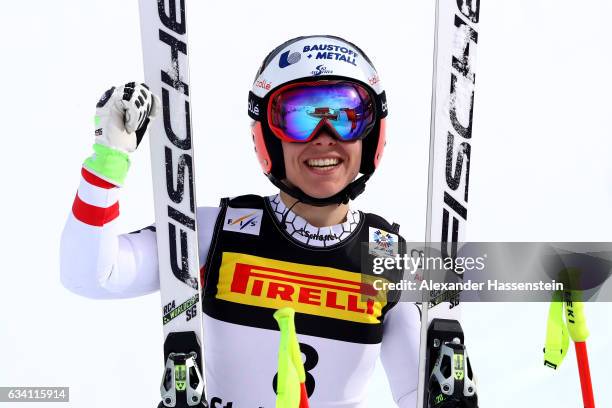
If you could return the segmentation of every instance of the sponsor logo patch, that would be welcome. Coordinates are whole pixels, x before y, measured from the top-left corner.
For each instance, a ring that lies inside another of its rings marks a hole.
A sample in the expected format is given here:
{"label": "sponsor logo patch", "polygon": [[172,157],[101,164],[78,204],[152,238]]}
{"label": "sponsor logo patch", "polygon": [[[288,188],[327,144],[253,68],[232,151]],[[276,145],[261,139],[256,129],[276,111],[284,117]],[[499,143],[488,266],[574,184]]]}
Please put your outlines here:
{"label": "sponsor logo patch", "polygon": [[397,253],[398,236],[396,235],[377,228],[369,227],[370,245],[369,254],[379,257],[387,257],[396,255]]}
{"label": "sponsor logo patch", "polygon": [[175,300],[168,304],[163,307],[163,324],[165,325],[180,315],[186,312],[186,322],[197,316],[197,303],[199,300],[199,294],[195,294],[177,307]]}
{"label": "sponsor logo patch", "polygon": [[311,240],[327,242],[328,241],[337,241],[341,238],[335,233],[321,234],[317,232],[311,232],[303,228],[295,231],[295,232],[300,235],[305,237]]}
{"label": "sponsor logo patch", "polygon": [[357,66],[356,60],[359,54],[350,48],[342,46],[330,44],[315,44],[304,46],[303,51],[309,59],[315,58],[317,60],[333,60],[345,62],[355,66]]}
{"label": "sponsor logo patch", "polygon": [[295,52],[291,53],[290,51],[285,51],[287,52],[282,53],[279,60],[279,67],[281,68],[285,68],[290,65],[294,64],[300,61],[301,57],[301,55],[299,52]]}
{"label": "sponsor logo patch", "polygon": [[271,88],[271,83],[267,81],[264,79],[260,79],[255,82],[255,86],[266,90],[270,90]]}
{"label": "sponsor logo patch", "polygon": [[248,110],[253,114],[258,116],[260,112],[258,104],[254,101],[250,99],[249,98],[248,105]]}
{"label": "sponsor logo patch", "polygon": [[228,231],[243,233],[259,236],[263,211],[264,210],[258,209],[230,208],[227,209],[223,227],[223,230]]}
{"label": "sponsor logo patch", "polygon": [[333,74],[333,71],[328,69],[323,65],[318,65],[315,70],[311,71],[311,74],[314,76],[319,76],[325,74]]}
{"label": "sponsor logo patch", "polygon": [[382,309],[386,304],[386,293],[374,289],[373,282],[382,278],[333,268],[288,262],[231,252],[223,252],[216,297],[223,300],[247,305],[277,309],[284,307],[293,307],[295,312],[368,324],[378,324]]}

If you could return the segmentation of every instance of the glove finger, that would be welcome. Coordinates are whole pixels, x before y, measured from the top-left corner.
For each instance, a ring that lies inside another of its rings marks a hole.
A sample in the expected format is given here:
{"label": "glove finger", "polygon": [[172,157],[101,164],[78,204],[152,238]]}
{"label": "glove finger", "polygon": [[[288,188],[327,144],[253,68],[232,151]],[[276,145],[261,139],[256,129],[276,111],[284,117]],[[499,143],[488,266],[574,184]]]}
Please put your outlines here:
{"label": "glove finger", "polygon": [[143,125],[148,116],[151,109],[152,99],[151,94],[142,84],[138,84],[134,96],[134,103],[138,109],[139,113],[138,124],[137,129],[140,129]]}
{"label": "glove finger", "polygon": [[152,93],[151,92],[152,102],[149,115],[150,120],[151,119],[155,119],[160,113],[162,107],[160,98],[156,95]]}
{"label": "glove finger", "polygon": [[137,113],[133,105],[133,98],[135,90],[136,84],[135,82],[130,82],[125,84],[122,88],[123,92],[122,99],[122,105],[124,109],[124,125],[127,132],[130,133],[134,132],[137,127]]}
{"label": "glove finger", "polygon": [[136,130],[137,130],[141,129],[144,123],[147,118],[147,112],[144,108],[139,109],[138,112],[138,120]]}
{"label": "glove finger", "polygon": [[136,85],[135,82],[130,82],[125,84],[122,88],[123,92],[122,99],[126,101],[130,101],[132,99],[135,89]]}
{"label": "glove finger", "polygon": [[138,127],[140,119],[139,115],[139,111],[132,101],[128,101],[122,100],[120,102],[124,110],[124,123],[125,129],[127,133],[133,133]]}

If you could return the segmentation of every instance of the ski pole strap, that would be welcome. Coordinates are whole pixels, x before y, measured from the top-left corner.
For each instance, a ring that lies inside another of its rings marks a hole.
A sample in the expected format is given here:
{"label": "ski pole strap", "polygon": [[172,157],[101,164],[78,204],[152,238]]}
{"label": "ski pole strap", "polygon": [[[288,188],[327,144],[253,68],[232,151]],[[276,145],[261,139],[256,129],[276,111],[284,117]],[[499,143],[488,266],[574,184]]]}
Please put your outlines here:
{"label": "ski pole strap", "polygon": [[553,293],[553,300],[550,305],[548,318],[544,354],[544,365],[552,368],[557,369],[565,357],[569,346],[569,336],[563,318],[564,313],[562,297],[560,292]]}
{"label": "ski pole strap", "polygon": [[276,408],[308,408],[308,403],[305,385],[305,371],[303,366],[301,354],[297,338],[294,320],[295,311],[291,308],[283,308],[275,311],[274,316],[279,326],[281,336],[279,345],[278,362],[277,391]]}
{"label": "ski pole strap", "polygon": [[586,341],[589,335],[584,314],[584,303],[580,301],[582,297],[580,291],[567,291],[565,292],[555,292],[549,311],[547,326],[546,339],[544,353],[544,364],[555,369],[560,365],[566,355],[569,344],[569,337],[576,343],[581,343]]}
{"label": "ski pole strap", "polygon": [[130,165],[129,155],[126,153],[101,144],[97,143],[93,145],[94,154],[85,160],[83,166],[92,173],[101,178],[118,186],[123,185]]}

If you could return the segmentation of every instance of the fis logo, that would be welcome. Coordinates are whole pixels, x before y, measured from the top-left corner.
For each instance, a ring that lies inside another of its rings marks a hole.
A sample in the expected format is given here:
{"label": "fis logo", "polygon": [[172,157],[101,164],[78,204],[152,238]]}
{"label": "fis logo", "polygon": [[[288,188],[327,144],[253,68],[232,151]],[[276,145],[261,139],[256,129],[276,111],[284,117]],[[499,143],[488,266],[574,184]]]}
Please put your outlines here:
{"label": "fis logo", "polygon": [[281,55],[279,61],[279,67],[281,68],[285,68],[290,65],[294,64],[300,61],[302,55],[298,52],[290,53],[290,51],[287,51],[282,54]]}
{"label": "fis logo", "polygon": [[251,213],[244,216],[238,218],[234,220],[232,219],[228,219],[227,221],[228,225],[234,225],[238,224],[241,230],[248,226],[252,227],[257,225],[257,219],[258,217],[256,213]]}
{"label": "fis logo", "polygon": [[259,209],[228,208],[225,219],[223,230],[254,235],[259,235],[263,211]]}
{"label": "fis logo", "polygon": [[311,74],[314,76],[319,76],[323,74],[333,74],[333,71],[329,70],[323,65],[318,65],[315,70],[311,71]]}

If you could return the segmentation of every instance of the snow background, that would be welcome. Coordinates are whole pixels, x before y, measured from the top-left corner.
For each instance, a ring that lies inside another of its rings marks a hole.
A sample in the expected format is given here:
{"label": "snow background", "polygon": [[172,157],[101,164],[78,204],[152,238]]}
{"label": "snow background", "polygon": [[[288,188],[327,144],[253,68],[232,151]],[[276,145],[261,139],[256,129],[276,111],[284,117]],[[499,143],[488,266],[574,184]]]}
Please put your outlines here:
{"label": "snow background", "polygon": [[[4,192],[1,204],[3,273],[0,282],[0,386],[71,386],[71,402],[60,406],[91,408],[156,406],[162,366],[162,340],[158,294],[123,301],[92,301],[69,293],[59,284],[58,240],[77,188],[81,162],[92,150],[94,105],[105,88],[143,77],[136,0],[72,0],[3,2],[3,23],[0,27],[2,93],[0,99],[3,149],[0,167]],[[611,241],[612,168],[609,120],[611,116],[612,3],[605,0],[483,0],[477,66],[468,239],[508,241]],[[434,2],[367,2],[362,0],[308,3],[262,0],[255,2],[188,2],[190,38],[193,121],[196,149],[199,205],[216,205],[219,197],[251,192],[269,194],[275,190],[261,174],[251,144],[246,111],[247,94],[259,64],[269,50],[289,38],[303,34],[329,33],[346,37],[364,49],[378,68],[389,99],[388,144],[383,164],[356,205],[401,223],[404,237],[420,241],[424,234],[434,14]],[[464,323],[469,349],[479,379],[481,407],[581,407],[581,398],[573,349],[558,373],[543,367],[541,358],[548,304],[466,304]],[[587,304],[590,330],[589,351],[598,407],[612,406],[612,388],[607,386],[612,342],[611,304]],[[133,165],[121,198],[122,230],[129,231],[150,224],[153,214],[148,144],[133,155]],[[394,407],[383,370],[378,368],[369,391],[369,406]]]}

